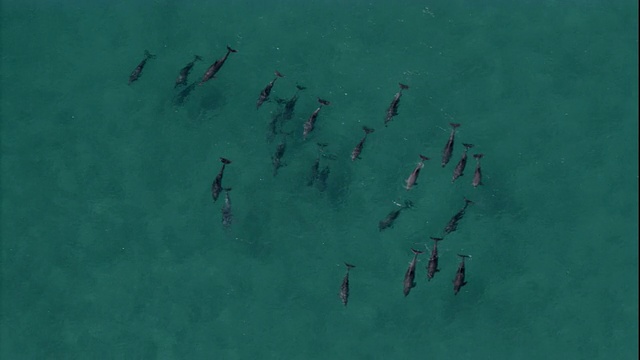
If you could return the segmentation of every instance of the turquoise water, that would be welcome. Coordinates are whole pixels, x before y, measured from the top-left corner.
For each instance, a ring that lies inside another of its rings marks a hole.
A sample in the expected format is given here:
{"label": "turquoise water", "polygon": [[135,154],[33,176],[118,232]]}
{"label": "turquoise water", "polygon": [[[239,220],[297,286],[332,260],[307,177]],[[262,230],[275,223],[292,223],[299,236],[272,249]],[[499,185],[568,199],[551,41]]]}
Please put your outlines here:
{"label": "turquoise water", "polygon": [[[637,359],[638,355],[638,23],[636,2],[575,1],[513,2],[405,2],[402,8],[389,2],[339,1],[296,2],[128,1],[100,2],[2,1],[1,111],[2,119],[2,322],[1,359],[399,359],[419,356],[440,359]],[[277,81],[270,98],[288,98],[303,84],[293,118],[282,126],[291,132],[279,174],[274,178],[271,159],[283,134],[268,142],[267,125],[279,107],[273,100],[256,110],[256,99],[276,69],[287,76]],[[401,283],[414,249],[423,250],[462,206],[465,196],[474,201],[456,230],[440,243],[440,273],[426,282],[427,251],[418,258],[416,286],[405,299]],[[224,55],[227,44],[236,49],[213,80],[197,87],[181,107],[173,102],[178,71],[198,53],[205,60],[195,65],[189,80],[200,79],[208,66]],[[232,187],[233,225],[225,230],[221,223],[222,198],[213,203],[209,188],[221,165],[218,157],[231,158],[222,185]],[[464,142],[476,144],[469,154],[482,153],[483,185],[475,189],[471,185],[475,161],[470,158],[465,175],[453,184],[450,179]],[[331,167],[325,191],[305,184],[318,153],[316,142],[328,143],[319,165]],[[439,157],[449,134],[449,122],[461,122],[451,162],[442,170]],[[468,284],[454,297],[452,285],[460,252],[473,256],[466,263]],[[302,125],[317,107],[316,96],[332,102],[321,110],[315,129],[306,141],[301,139]],[[401,81],[411,87],[401,97],[398,114],[385,128],[383,116]],[[378,232],[378,222],[407,199],[415,205],[400,214],[393,228]],[[351,295],[346,309],[337,297],[347,261],[357,266],[350,274]],[[416,187],[407,192],[402,185],[419,160],[418,154],[429,156]],[[351,162],[350,152],[363,135],[363,124],[377,130],[367,138],[360,161]],[[137,83],[127,84],[129,74],[142,59],[145,48],[153,54]]]}

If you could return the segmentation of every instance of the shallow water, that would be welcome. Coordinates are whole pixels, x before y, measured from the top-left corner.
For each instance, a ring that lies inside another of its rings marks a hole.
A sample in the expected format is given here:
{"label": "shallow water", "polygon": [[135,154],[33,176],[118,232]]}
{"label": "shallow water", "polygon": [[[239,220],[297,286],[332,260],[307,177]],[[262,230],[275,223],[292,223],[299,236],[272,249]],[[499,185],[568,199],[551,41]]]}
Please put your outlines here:
{"label": "shallow water", "polygon": [[[209,1],[80,3],[4,1],[2,15],[2,138],[2,359],[54,358],[227,359],[390,359],[420,356],[463,359],[540,358],[636,359],[638,355],[638,140],[637,3],[611,5],[606,2],[520,2],[513,4],[455,1],[442,5],[411,1],[400,8],[388,2],[316,2],[303,6],[286,1],[232,2],[218,7]],[[412,257],[411,248],[423,250],[463,205],[465,196],[474,201],[455,230],[440,245],[440,273],[426,282],[427,251],[419,257],[415,287],[406,299],[402,294],[402,277]],[[281,128],[289,133],[283,166],[274,178],[271,157],[283,135],[267,141],[267,125],[278,108],[274,99],[294,96],[296,83],[304,86],[292,117]],[[189,81],[198,81],[209,65],[224,55],[227,44],[236,49],[214,79],[196,87],[181,106],[173,104],[177,72],[197,54],[205,59],[195,65]],[[233,225],[225,231],[220,221],[223,197],[213,204],[209,188],[221,165],[219,156],[231,159],[222,184],[232,187]],[[482,153],[483,186],[471,187],[475,162],[471,155],[464,175],[453,184],[450,179],[465,142],[476,144],[469,154]],[[325,190],[306,185],[320,142],[327,143],[319,168],[331,167]],[[460,253],[473,255],[467,263],[467,285],[454,297],[452,285]],[[441,152],[449,135],[449,122],[460,122],[452,158],[445,169],[440,166]],[[332,102],[320,111],[314,132],[303,142],[302,125],[317,106],[317,96]],[[337,296],[347,262],[352,263],[350,305],[345,309]],[[407,199],[415,205],[400,214],[393,227],[380,232],[377,223]],[[287,76],[277,81],[268,102],[256,111],[256,100],[276,69]],[[385,127],[384,114],[400,83],[407,84],[395,118]],[[430,157],[411,192],[402,186],[419,159],[419,153]],[[158,57],[148,61],[139,80],[128,86],[127,79],[147,49]],[[350,153],[363,134],[362,125],[372,127],[359,160],[351,162]]]}

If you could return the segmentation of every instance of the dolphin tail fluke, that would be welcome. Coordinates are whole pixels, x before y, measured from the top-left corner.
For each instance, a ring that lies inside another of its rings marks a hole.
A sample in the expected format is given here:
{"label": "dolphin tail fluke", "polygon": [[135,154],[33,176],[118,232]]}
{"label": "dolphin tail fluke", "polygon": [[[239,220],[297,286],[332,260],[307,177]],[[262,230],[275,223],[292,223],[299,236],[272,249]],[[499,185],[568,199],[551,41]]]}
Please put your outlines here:
{"label": "dolphin tail fluke", "polygon": [[330,105],[330,101],[320,98],[318,98],[318,102],[322,105]]}
{"label": "dolphin tail fluke", "polygon": [[464,262],[465,257],[466,258],[471,258],[471,256],[470,255],[458,254],[456,254],[460,257],[461,257]]}
{"label": "dolphin tail fluke", "polygon": [[151,59],[156,58],[156,55],[151,54],[148,50],[145,50],[144,53],[145,58],[147,59]]}

